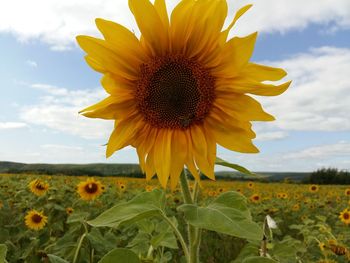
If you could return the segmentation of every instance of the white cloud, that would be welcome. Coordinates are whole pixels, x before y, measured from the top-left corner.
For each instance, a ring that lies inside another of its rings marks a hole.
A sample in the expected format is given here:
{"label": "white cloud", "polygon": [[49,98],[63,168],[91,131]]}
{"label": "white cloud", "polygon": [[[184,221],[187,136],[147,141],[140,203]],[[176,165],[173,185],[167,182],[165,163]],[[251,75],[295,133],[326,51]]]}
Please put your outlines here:
{"label": "white cloud", "polygon": [[106,96],[102,88],[86,90],[70,90],[45,84],[32,84],[31,87],[42,90],[45,96],[40,97],[40,103],[35,105],[29,105],[21,107],[20,118],[28,123],[44,126],[55,130],[89,139],[104,139],[107,141],[109,135],[113,128],[113,122],[100,120],[90,119],[79,115],[78,112],[84,108],[100,100]]}
{"label": "white cloud", "polygon": [[0,130],[16,129],[20,128],[24,128],[28,126],[26,123],[20,122],[0,122]]}
{"label": "white cloud", "polygon": [[274,115],[277,120],[272,125],[284,130],[315,131],[350,131],[350,120],[349,116],[350,108],[350,80],[349,76],[350,68],[350,49],[330,47],[322,47],[311,49],[309,53],[302,53],[285,60],[271,63],[266,62],[286,69],[288,73],[288,79],[293,80],[291,87],[282,95],[278,97],[266,98],[259,98],[265,106],[266,110]]}
{"label": "white cloud", "polygon": [[37,68],[38,65],[36,64],[38,63],[32,60],[27,60],[26,63],[28,66],[35,68]]}
{"label": "white cloud", "polygon": [[[127,0],[120,1],[112,0],[97,1],[93,0],[34,0],[30,1],[16,0],[2,1],[0,5],[0,32],[9,32],[13,34],[21,41],[37,39],[49,44],[53,50],[65,50],[71,48],[75,40],[75,36],[79,34],[98,34],[93,21],[97,16],[119,22],[138,34],[138,30],[128,7]],[[336,2],[328,0],[292,0],[238,0],[229,2],[229,19],[237,9],[246,4],[253,3],[253,7],[237,24],[238,30],[234,33],[245,34],[255,31],[266,32],[284,32],[293,29],[301,29],[312,23],[324,25],[324,31],[334,31],[350,27],[350,0],[337,0]],[[169,11],[175,6],[178,1],[168,1]]]}
{"label": "white cloud", "polygon": [[286,159],[298,159],[302,160],[309,159],[323,159],[336,158],[340,157],[341,158],[348,159],[349,161],[350,155],[350,143],[348,142],[343,141],[333,144],[315,146],[299,151],[286,154],[283,158]]}

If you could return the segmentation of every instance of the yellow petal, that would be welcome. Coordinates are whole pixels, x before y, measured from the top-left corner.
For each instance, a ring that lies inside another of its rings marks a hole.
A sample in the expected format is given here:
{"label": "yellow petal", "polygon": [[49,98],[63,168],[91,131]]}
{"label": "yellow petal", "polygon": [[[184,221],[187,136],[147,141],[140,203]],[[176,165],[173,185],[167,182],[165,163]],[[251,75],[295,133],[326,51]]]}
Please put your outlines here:
{"label": "yellow petal", "polygon": [[145,166],[146,176],[146,180],[151,180],[154,175],[155,175],[156,171],[154,165],[154,160],[156,157],[154,155],[154,146],[149,153],[148,153]]}
{"label": "yellow petal", "polygon": [[90,56],[88,55],[84,56],[85,60],[90,67],[94,70],[101,73],[104,73],[108,71],[103,65]]}
{"label": "yellow petal", "polygon": [[174,130],[173,135],[171,147],[171,157],[172,155],[171,169],[170,186],[172,191],[175,189],[178,183],[179,177],[181,173],[184,168],[185,161],[187,154],[187,143],[186,136],[183,131],[179,130]]}
{"label": "yellow petal", "polygon": [[117,23],[99,18],[98,17],[95,21],[98,28],[103,35],[106,41],[112,43],[114,48],[117,53],[121,53],[129,55],[129,60],[131,59],[135,61],[135,64],[140,63],[146,60],[146,54],[142,48],[140,43],[136,36],[125,27]]}
{"label": "yellow petal", "polygon": [[251,137],[245,130],[241,129],[228,129],[223,123],[219,123],[211,118],[206,118],[206,122],[210,128],[210,129],[215,137],[217,143],[226,148],[233,151],[245,153],[256,153],[260,151],[253,145],[251,141]]}
{"label": "yellow petal", "polygon": [[286,91],[290,85],[292,81],[289,81],[279,85],[265,84],[247,79],[240,79],[239,78],[232,80],[217,80],[217,93],[228,91],[228,92],[243,93],[247,93],[264,96],[274,96],[279,95]]}
{"label": "yellow petal", "polygon": [[130,81],[124,78],[116,76],[114,76],[108,73],[103,76],[101,80],[101,84],[106,91],[107,92],[112,95],[117,95],[117,96],[123,93],[127,93],[131,95],[135,87]]}
{"label": "yellow petal", "polygon": [[81,48],[99,64],[101,65],[110,72],[128,79],[133,80],[137,79],[138,73],[138,67],[134,66],[127,58],[123,57],[123,53],[114,53],[112,45],[103,40],[87,36],[77,36],[77,41]]}
{"label": "yellow petal", "polygon": [[140,30],[142,35],[147,42],[154,55],[161,55],[165,53],[168,49],[168,33],[155,7],[151,4],[149,0],[129,0],[129,5],[130,9],[134,16],[137,24]]}
{"label": "yellow petal", "polygon": [[282,69],[280,68],[276,68],[263,65],[261,65],[253,63],[249,63],[242,71],[239,75],[245,78],[252,79],[256,81],[276,81],[281,79],[286,76],[287,73]]}
{"label": "yellow petal", "polygon": [[107,145],[106,154],[107,158],[111,156],[114,152],[132,143],[132,139],[136,131],[141,127],[142,127],[142,122],[139,117],[129,117],[129,118],[116,122],[115,127],[110,137]]}
{"label": "yellow petal", "polygon": [[155,0],[154,2],[154,6],[159,15],[160,19],[161,19],[165,28],[168,29],[169,27],[169,20],[167,11],[166,6],[165,0]]}
{"label": "yellow petal", "polygon": [[121,94],[117,97],[113,96],[108,97],[105,99],[93,105],[86,108],[79,112],[83,115],[87,117],[93,118],[112,119],[117,119],[123,116],[127,116],[132,114],[136,110],[134,100],[130,95],[126,94]]}
{"label": "yellow petal", "polygon": [[230,115],[236,119],[246,120],[251,121],[273,121],[274,117],[264,111],[259,102],[249,96],[235,93],[228,93],[222,94],[218,93],[214,103],[215,106],[219,107],[222,111],[226,112]]}
{"label": "yellow petal", "polygon": [[222,53],[222,60],[219,66],[213,69],[213,75],[216,77],[220,77],[231,78],[237,76],[240,72],[248,63],[253,53],[255,43],[257,35],[257,32],[242,38],[236,37],[227,42],[223,48]]}
{"label": "yellow petal", "polygon": [[212,165],[208,163],[207,152],[207,143],[204,132],[203,131],[200,126],[196,125],[192,126],[190,130],[191,135],[192,143],[194,149],[194,153],[195,161],[201,172],[211,179],[215,179],[214,170],[214,164],[212,164]]}
{"label": "yellow petal", "polygon": [[154,146],[154,152],[157,156],[154,160],[154,164],[158,178],[162,186],[162,187],[166,188],[167,183],[170,175],[171,159],[171,151],[172,131],[169,129],[163,129],[158,132],[158,134],[157,139]]}
{"label": "yellow petal", "polygon": [[250,4],[245,6],[244,6],[237,11],[233,20],[227,28],[221,34],[220,39],[221,45],[225,45],[224,44],[226,41],[229,33],[232,28],[239,18],[251,8],[253,6]]}
{"label": "yellow petal", "polygon": [[171,15],[170,35],[172,40],[172,44],[173,52],[178,53],[183,53],[189,57],[200,56],[207,56],[216,46],[225,19],[227,15],[227,5],[226,1],[222,0],[213,1],[209,0],[200,1],[192,0],[183,0],[174,9]]}
{"label": "yellow petal", "polygon": [[190,132],[191,131],[187,130],[183,132],[186,134],[187,148],[186,165],[194,178],[199,182],[200,180],[200,175],[198,170],[194,161],[194,146],[192,145],[192,141]]}

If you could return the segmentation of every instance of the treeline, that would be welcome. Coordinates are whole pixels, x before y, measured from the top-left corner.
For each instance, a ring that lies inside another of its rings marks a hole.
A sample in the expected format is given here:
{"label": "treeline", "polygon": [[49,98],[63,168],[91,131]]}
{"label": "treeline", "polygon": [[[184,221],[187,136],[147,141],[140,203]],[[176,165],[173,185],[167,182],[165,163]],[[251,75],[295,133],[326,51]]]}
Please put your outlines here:
{"label": "treeline", "polygon": [[320,184],[350,184],[350,173],[349,171],[339,170],[336,168],[321,168],[311,173],[311,175],[303,181],[303,183]]}

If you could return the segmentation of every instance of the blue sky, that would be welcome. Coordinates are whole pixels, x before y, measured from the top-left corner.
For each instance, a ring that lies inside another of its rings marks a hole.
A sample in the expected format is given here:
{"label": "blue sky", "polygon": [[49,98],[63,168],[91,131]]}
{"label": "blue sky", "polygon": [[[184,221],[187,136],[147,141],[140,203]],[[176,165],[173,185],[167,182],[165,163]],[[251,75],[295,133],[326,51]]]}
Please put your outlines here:
{"label": "blue sky", "polygon": [[[100,75],[89,68],[83,59],[84,53],[75,45],[75,36],[79,34],[98,35],[94,22],[94,17],[102,17],[122,23],[138,33],[125,1],[108,0],[102,1],[81,1],[35,0],[22,8],[28,12],[18,12],[16,5],[25,3],[18,0],[0,4],[0,93],[0,160],[36,163],[40,162],[59,163],[116,162],[138,162],[135,152],[130,146],[106,160],[103,146],[107,141],[113,125],[110,121],[88,119],[78,115],[79,110],[103,98],[105,94],[99,83]],[[244,4],[253,3],[253,8],[239,22],[232,35],[244,35],[258,30],[259,34],[252,60],[285,68],[289,74],[286,79],[294,80],[291,88],[280,97],[258,98],[266,110],[276,116],[276,122],[253,123],[257,134],[256,144],[262,152],[252,155],[233,153],[219,147],[219,156],[230,161],[239,163],[254,171],[310,171],[329,166],[350,170],[350,77],[350,5],[348,0],[337,0],[337,7],[325,0],[293,1],[281,0],[249,1],[229,1],[230,10],[236,10]],[[177,1],[168,1],[172,7]]]}

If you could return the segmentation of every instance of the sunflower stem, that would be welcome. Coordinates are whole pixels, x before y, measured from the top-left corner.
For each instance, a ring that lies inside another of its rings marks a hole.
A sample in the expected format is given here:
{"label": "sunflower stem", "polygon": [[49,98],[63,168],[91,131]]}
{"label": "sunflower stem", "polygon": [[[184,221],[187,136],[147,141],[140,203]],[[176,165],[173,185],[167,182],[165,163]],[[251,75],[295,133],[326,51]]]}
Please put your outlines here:
{"label": "sunflower stem", "polygon": [[[189,263],[198,263],[199,261],[199,250],[201,238],[201,234],[200,229],[189,224],[187,226],[188,239],[189,245],[188,244],[189,250],[189,257],[187,261]],[[184,169],[180,176],[180,183],[184,200],[184,203],[189,204],[196,204],[197,202],[199,187],[197,181],[196,183],[192,195],[189,188],[189,186],[186,172]]]}
{"label": "sunflower stem", "polygon": [[83,241],[87,234],[87,232],[84,232],[80,239],[76,250],[75,253],[73,261],[73,263],[76,263],[78,258],[79,252],[81,248]]}

